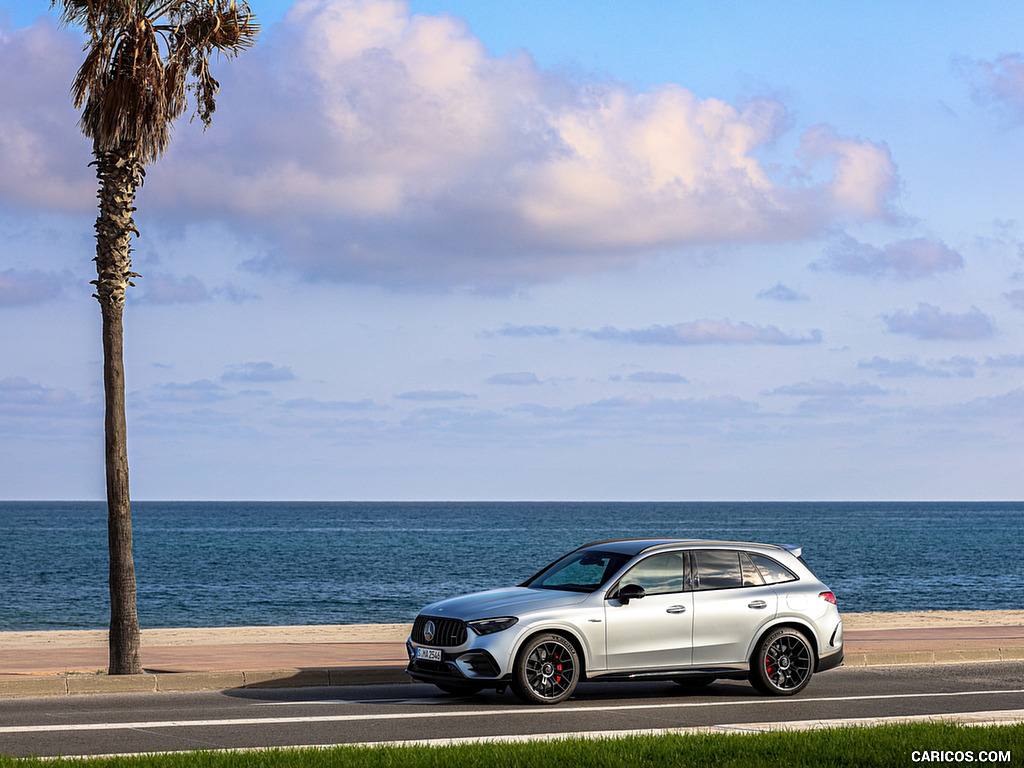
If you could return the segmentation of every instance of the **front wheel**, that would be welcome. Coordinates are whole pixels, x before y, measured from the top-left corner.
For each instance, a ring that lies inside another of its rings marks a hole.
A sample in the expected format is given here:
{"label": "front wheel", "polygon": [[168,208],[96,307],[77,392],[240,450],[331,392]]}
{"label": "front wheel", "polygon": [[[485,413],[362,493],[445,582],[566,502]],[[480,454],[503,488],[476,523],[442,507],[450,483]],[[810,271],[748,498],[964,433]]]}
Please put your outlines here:
{"label": "front wheel", "polygon": [[580,677],[580,665],[578,655],[571,642],[559,635],[543,634],[532,639],[525,644],[518,654],[513,671],[512,690],[522,702],[533,704],[556,704],[568,698],[575,689]]}
{"label": "front wheel", "polygon": [[790,628],[782,628],[767,635],[759,644],[752,659],[749,680],[754,687],[761,692],[772,695],[787,696],[796,694],[808,684],[813,673],[814,655],[811,645],[804,634],[798,630]]}

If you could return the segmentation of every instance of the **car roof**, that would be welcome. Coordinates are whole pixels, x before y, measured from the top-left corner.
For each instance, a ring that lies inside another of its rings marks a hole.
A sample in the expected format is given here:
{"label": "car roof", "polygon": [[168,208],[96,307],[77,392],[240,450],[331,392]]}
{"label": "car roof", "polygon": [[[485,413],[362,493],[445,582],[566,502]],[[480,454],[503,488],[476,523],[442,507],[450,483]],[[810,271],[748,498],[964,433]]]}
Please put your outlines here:
{"label": "car roof", "polygon": [[772,549],[782,551],[788,551],[799,558],[802,548],[794,545],[777,545],[761,543],[685,538],[632,538],[630,539],[615,539],[592,542],[581,546],[577,549],[597,549],[634,556],[648,550],[672,547],[681,545],[694,546],[719,546]]}

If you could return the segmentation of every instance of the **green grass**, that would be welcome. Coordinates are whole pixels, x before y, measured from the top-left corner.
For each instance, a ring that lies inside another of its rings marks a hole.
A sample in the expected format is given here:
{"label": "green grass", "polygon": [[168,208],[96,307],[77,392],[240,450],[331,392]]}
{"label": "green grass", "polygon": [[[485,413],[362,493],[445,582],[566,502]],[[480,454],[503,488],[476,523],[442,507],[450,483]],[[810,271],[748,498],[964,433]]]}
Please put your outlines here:
{"label": "green grass", "polygon": [[[262,768],[445,768],[451,766],[483,768],[679,768],[683,766],[731,766],[753,768],[772,766],[812,767],[947,765],[1024,765],[1024,724],[993,727],[972,727],[941,723],[915,723],[864,728],[850,728],[797,732],[780,731],[757,734],[660,735],[597,740],[571,739],[547,742],[460,745],[432,747],[337,747],[317,749],[246,752],[201,752],[121,758],[72,760],[21,760],[0,756],[0,768],[23,768],[28,765],[128,768],[223,768],[239,766]],[[971,752],[975,762],[914,761],[913,751]],[[980,762],[981,752],[1010,753],[1010,762]]]}

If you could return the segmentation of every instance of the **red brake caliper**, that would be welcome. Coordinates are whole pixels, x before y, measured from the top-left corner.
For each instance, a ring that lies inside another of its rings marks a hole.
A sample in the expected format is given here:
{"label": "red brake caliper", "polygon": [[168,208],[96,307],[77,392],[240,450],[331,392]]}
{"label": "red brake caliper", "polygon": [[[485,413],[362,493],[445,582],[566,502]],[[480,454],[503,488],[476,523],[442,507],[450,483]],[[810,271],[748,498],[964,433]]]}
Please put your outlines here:
{"label": "red brake caliper", "polygon": [[[557,651],[553,656],[554,660],[557,662],[559,661],[559,657]],[[559,662],[556,666],[556,671],[562,671],[562,666]],[[556,675],[556,683],[561,683],[561,677]]]}

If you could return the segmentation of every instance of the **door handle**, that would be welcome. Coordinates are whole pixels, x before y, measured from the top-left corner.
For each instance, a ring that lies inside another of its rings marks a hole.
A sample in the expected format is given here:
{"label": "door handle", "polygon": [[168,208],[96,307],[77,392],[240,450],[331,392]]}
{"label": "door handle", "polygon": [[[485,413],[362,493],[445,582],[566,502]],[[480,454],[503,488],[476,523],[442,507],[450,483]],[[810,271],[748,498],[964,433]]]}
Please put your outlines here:
{"label": "door handle", "polygon": [[762,600],[756,600],[748,603],[748,607],[752,609],[763,609],[767,607],[767,603]]}
{"label": "door handle", "polygon": [[672,614],[681,614],[686,611],[686,607],[681,605],[675,605],[677,606],[672,606],[666,609],[666,612]]}

